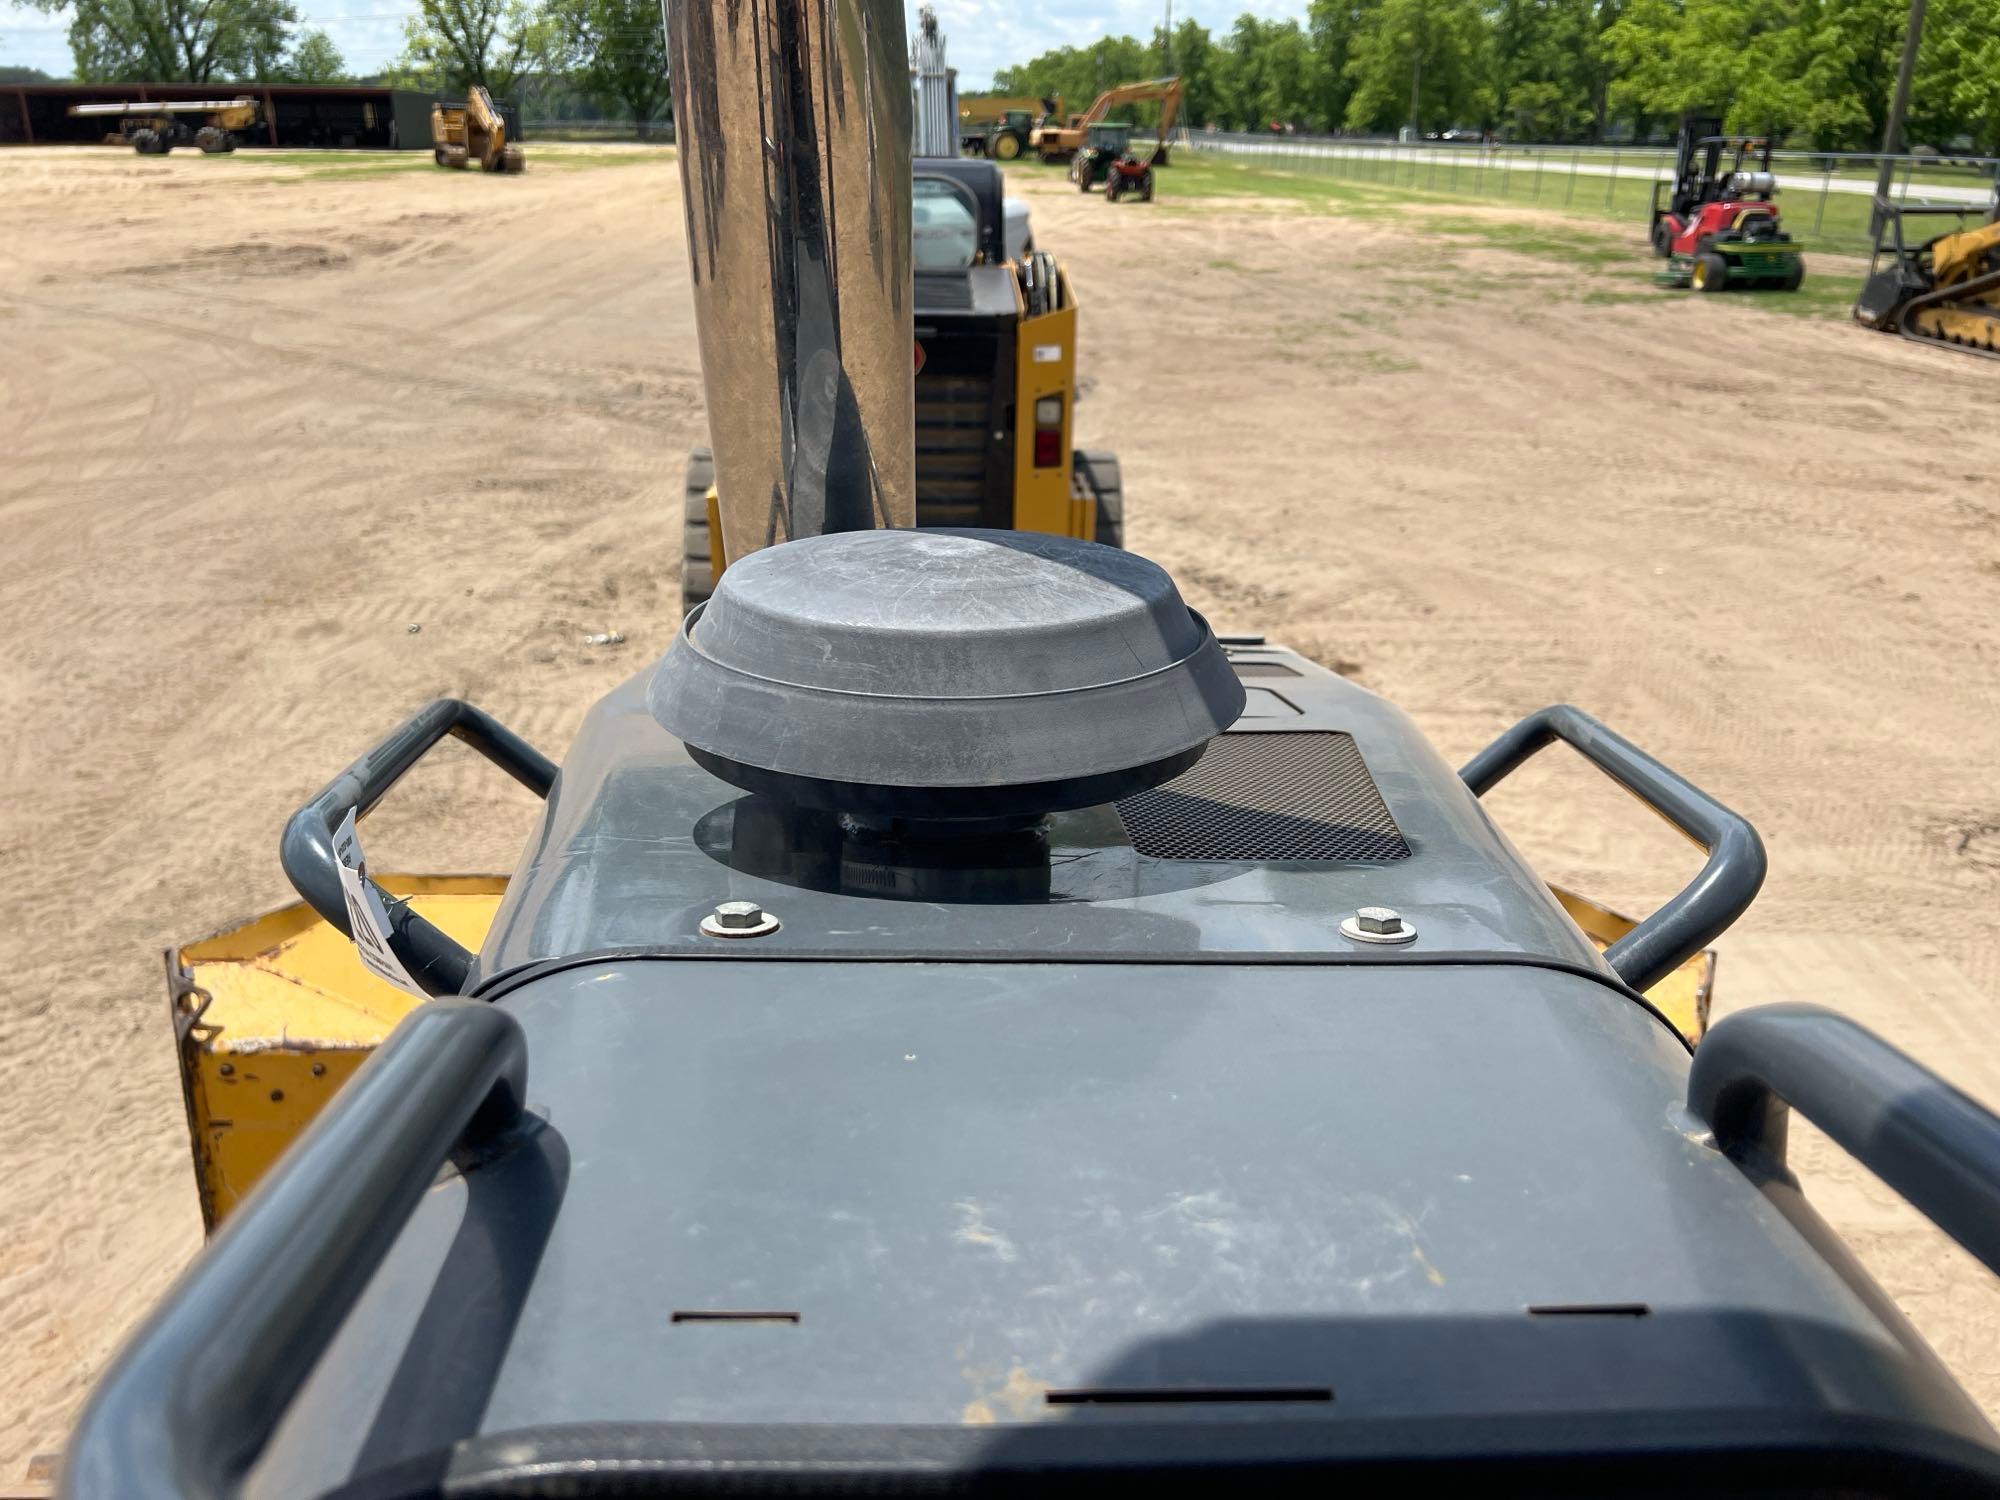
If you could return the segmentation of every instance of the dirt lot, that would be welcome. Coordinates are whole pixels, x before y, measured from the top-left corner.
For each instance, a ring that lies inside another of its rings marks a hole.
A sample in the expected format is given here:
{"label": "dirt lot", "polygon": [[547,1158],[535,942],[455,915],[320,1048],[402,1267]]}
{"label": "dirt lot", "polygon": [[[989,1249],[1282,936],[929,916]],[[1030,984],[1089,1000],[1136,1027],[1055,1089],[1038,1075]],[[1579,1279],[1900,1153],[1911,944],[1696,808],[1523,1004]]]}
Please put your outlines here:
{"label": "dirt lot", "polygon": [[[6,796],[0,807],[0,1318],[11,1391],[0,1407],[0,1477],[56,1446],[94,1373],[199,1239],[158,971],[161,947],[288,898],[275,853],[285,814],[370,737],[433,693],[468,695],[556,752],[592,698],[663,650],[675,620],[680,456],[704,434],[675,172],[668,158],[539,148],[526,178],[79,151],[0,153],[0,500]],[[1216,624],[1290,641],[1403,702],[1454,758],[1544,701],[1588,706],[1752,816],[1772,846],[1768,893],[1723,949],[1722,1007],[1807,998],[1843,1007],[1989,1100],[2000,1100],[2000,693],[2000,367],[1726,299],[1647,293],[1637,262],[1578,265],[1535,249],[1562,222],[1452,209],[1506,234],[1433,236],[1430,211],[1351,216],[1285,199],[1115,208],[1032,180],[1038,239],[1066,256],[1084,302],[1082,440],[1123,451],[1132,545],[1166,563]],[[2000,1414],[2000,1290],[1823,1142],[1806,1143],[1809,1189],[1962,1377]],[[1606,785],[1551,755],[1495,794],[1495,812],[1548,874],[1631,908],[1660,899],[1694,866],[1692,853]],[[370,823],[370,854],[383,867],[510,869],[532,816],[527,797],[452,749]]]}

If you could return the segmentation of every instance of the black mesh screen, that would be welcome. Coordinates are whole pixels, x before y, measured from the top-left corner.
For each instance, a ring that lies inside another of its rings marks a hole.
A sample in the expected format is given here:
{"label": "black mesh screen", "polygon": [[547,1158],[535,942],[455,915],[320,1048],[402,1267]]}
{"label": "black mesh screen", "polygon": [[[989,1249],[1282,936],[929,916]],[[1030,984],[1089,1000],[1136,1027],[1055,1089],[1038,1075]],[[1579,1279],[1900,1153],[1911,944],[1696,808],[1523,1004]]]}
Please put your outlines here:
{"label": "black mesh screen", "polygon": [[1410,853],[1351,736],[1339,732],[1230,733],[1217,737],[1194,768],[1163,785],[1120,801],[1118,807],[1136,852],[1164,860],[1377,862],[1405,858]]}
{"label": "black mesh screen", "polygon": [[1278,662],[1254,661],[1239,661],[1231,662],[1239,678],[1260,677],[1285,677],[1294,678],[1301,675],[1297,670]]}

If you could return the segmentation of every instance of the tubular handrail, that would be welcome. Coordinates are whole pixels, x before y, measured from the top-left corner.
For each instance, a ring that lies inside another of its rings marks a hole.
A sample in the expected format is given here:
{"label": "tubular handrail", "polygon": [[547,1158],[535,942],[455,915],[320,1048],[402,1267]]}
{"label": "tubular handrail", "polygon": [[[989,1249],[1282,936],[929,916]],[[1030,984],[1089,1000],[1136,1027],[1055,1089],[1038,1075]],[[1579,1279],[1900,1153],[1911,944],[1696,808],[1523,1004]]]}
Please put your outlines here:
{"label": "tubular handrail", "polygon": [[[458,699],[442,698],[429,703],[347,767],[289,820],[281,841],[281,863],[295,889],[319,915],[349,937],[353,936],[334,847],[335,832],[350,810],[364,818],[396,782],[446,735],[463,741],[541,798],[548,797],[558,766],[485,712]],[[461,993],[473,969],[473,954],[407,905],[389,902],[389,945],[411,975],[432,997]]]}
{"label": "tubular handrail", "polygon": [[1618,977],[1635,990],[1646,991],[1731,926],[1753,900],[1766,874],[1767,862],[1761,839],[1748,821],[1586,713],[1569,705],[1552,705],[1524,718],[1466,764],[1459,774],[1475,796],[1480,796],[1541,749],[1561,739],[1705,850],[1709,857],[1694,880],[1607,950],[1604,956]]}
{"label": "tubular handrail", "polygon": [[1737,1013],[1711,1028],[1696,1050],[1688,1082],[1688,1108],[1710,1126],[1719,1147],[1735,1158],[1756,1158],[1783,1167],[1789,1112],[1795,1108],[1991,1270],[2000,1274],[2000,1118],[1857,1023],[1820,1006],[1776,1003]]}
{"label": "tubular handrail", "polygon": [[528,1061],[523,1033],[509,1012],[474,1000],[432,1000],[409,1014],[241,1205],[124,1346],[90,1400],[68,1444],[58,1495],[74,1500],[214,1500],[233,1494],[454,1147],[486,1144],[520,1122]]}

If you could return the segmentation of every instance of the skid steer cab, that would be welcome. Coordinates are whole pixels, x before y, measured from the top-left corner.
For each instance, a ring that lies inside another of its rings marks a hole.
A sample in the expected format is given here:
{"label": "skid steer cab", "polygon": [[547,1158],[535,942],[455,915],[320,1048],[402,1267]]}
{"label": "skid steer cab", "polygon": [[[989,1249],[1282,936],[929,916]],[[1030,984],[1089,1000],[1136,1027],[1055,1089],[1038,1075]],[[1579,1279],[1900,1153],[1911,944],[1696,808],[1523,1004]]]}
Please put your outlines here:
{"label": "skid steer cab", "polygon": [[[1115,454],[1072,448],[1078,318],[1076,292],[1055,256],[1034,248],[1032,231],[1020,215],[1009,218],[1000,167],[982,160],[918,159],[912,172],[913,214],[916,522],[919,527],[983,527],[1055,534],[1124,547],[1122,481]],[[693,449],[687,462],[683,514],[683,605],[689,610],[709,597],[726,560],[717,545],[719,508],[711,453],[706,447]]]}
{"label": "skid steer cab", "polygon": [[1804,278],[1804,261],[1796,245],[1781,226],[1769,139],[1722,136],[1719,118],[1692,114],[1684,118],[1679,133],[1674,181],[1654,183],[1649,232],[1654,253],[1669,263],[1654,279],[1660,285],[1713,293],[1732,288],[1798,289]]}

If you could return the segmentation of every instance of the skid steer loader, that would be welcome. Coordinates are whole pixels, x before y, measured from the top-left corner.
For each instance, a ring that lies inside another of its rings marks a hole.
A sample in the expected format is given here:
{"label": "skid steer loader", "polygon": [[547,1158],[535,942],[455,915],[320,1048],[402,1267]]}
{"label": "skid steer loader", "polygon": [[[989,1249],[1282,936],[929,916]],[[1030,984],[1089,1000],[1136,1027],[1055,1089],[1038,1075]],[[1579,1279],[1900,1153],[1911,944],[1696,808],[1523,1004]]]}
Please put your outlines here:
{"label": "skid steer loader", "polygon": [[485,88],[475,84],[469,88],[465,102],[434,102],[430,113],[435,162],[439,167],[465,170],[475,160],[483,171],[514,174],[525,171],[525,152],[519,144],[509,140],[506,118]]}
{"label": "skid steer loader", "polygon": [[[915,521],[918,526],[986,526],[1085,538],[1118,548],[1124,545],[1124,493],[1115,453],[1071,448],[1077,384],[1078,299],[1073,284],[1054,255],[1032,249],[1032,234],[1011,240],[1002,170],[989,160],[917,158],[911,170],[915,394]],[[721,508],[713,449],[703,445],[688,455],[684,483],[682,593],[684,610],[705,601],[733,549],[748,550],[791,535],[798,523],[773,507],[754,517],[755,530],[716,542]],[[864,497],[844,516],[828,513],[826,530],[876,524],[881,513],[875,499]],[[710,407],[710,426],[735,420],[737,413]]]}
{"label": "skid steer loader", "polygon": [[[1914,203],[1884,198],[1877,201],[1878,230],[1869,273],[1852,311],[1855,319],[1866,327],[1989,357],[2000,357],[2000,196],[1985,210],[1966,205]],[[1925,221],[1953,220],[1956,227],[1913,244],[1908,225]],[[1983,217],[1986,222],[1967,228],[1966,220]]]}
{"label": "skid steer loader", "polygon": [[[1570,706],[1531,713],[1455,773],[1398,708],[1289,649],[1212,630],[1159,567],[1131,553],[1055,533],[915,526],[908,88],[894,0],[689,0],[669,13],[682,173],[708,402],[743,410],[715,430],[731,539],[784,514],[788,541],[741,551],[659,660],[591,708],[560,766],[470,704],[434,702],[364,752],[293,815],[280,850],[305,907],[174,958],[174,1004],[202,1173],[232,1133],[265,1131],[218,1232],[104,1372],[63,1457],[63,1497],[543,1497],[1167,1492],[1970,1495],[2000,1488],[2000,1444],[1975,1406],[1815,1212],[1786,1166],[1786,1120],[1801,1112],[1990,1267],[2000,1267],[2000,1119],[1849,1021],[1807,1005],[1744,1010],[1690,1043],[1650,997],[1747,909],[1766,867],[1755,829],[1689,779]],[[1549,745],[1578,753],[1706,851],[1687,887],[1599,950],[1488,816],[1482,794]],[[505,882],[417,885],[371,874],[356,826],[441,740],[457,737],[545,801]],[[834,532],[811,523],[875,505],[885,526]],[[287,961],[324,1005],[301,1010]]]}

